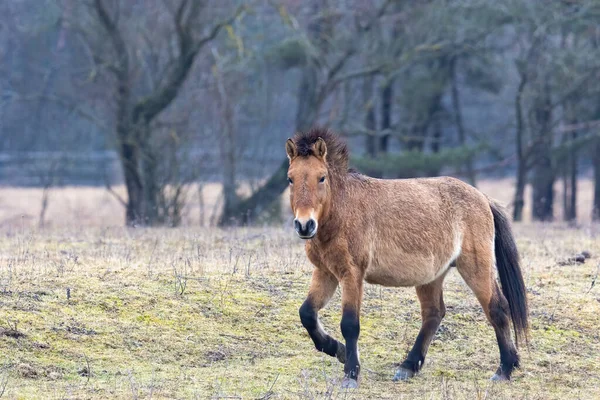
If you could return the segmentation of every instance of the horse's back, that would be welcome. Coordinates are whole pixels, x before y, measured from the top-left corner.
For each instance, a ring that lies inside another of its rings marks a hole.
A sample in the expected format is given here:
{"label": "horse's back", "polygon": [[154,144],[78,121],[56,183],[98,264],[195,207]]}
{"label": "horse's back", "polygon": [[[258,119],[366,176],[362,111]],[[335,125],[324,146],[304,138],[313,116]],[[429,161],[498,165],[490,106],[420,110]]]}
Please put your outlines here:
{"label": "horse's back", "polygon": [[419,229],[443,229],[445,224],[465,220],[469,221],[479,218],[485,219],[491,216],[491,212],[488,199],[481,191],[458,179],[450,177],[436,177],[430,178],[400,179],[396,180],[372,179],[369,186],[377,200],[377,213],[386,219],[399,217],[404,224],[413,223],[420,225],[410,228]]}

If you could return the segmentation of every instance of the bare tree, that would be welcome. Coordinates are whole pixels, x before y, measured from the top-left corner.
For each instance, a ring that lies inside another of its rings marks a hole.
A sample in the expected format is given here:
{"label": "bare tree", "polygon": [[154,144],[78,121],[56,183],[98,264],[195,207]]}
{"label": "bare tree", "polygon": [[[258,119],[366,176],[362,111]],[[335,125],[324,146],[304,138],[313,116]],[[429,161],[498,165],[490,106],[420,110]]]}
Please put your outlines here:
{"label": "bare tree", "polygon": [[[313,2],[310,14],[313,18],[306,28],[306,32],[301,34],[299,40],[291,43],[294,47],[294,51],[301,54],[293,58],[295,62],[287,68],[300,67],[301,76],[298,88],[295,127],[295,131],[306,131],[318,122],[319,114],[324,103],[333,92],[338,89],[339,85],[347,80],[370,75],[381,68],[370,66],[356,70],[346,71],[347,66],[357,53],[358,32],[363,31],[375,23],[383,16],[391,1],[386,0],[382,4],[363,26],[359,26],[354,30],[340,35],[336,29],[337,15],[327,2]],[[272,206],[287,187],[286,175],[288,160],[284,158],[279,166],[263,186],[248,198],[240,201],[238,205],[228,213],[223,213],[219,225],[238,224],[246,224]]]}
{"label": "bare tree", "polygon": [[[131,11],[125,1],[110,2],[103,0],[94,0],[90,10],[92,18],[102,29],[94,32],[81,28],[88,41],[97,67],[104,67],[115,86],[115,128],[117,143],[127,191],[126,221],[128,225],[150,225],[158,223],[158,206],[160,190],[157,179],[158,160],[161,156],[151,147],[152,123],[176,99],[190,72],[198,55],[205,45],[213,41],[224,27],[233,23],[243,10],[239,8],[228,17],[216,23],[204,35],[198,31],[198,27],[203,25],[201,19],[207,11],[207,1],[180,0],[171,10],[168,6],[174,2],[163,2],[165,9],[160,15],[171,15],[170,28],[161,30],[168,36],[162,39],[164,49],[157,50],[158,61],[154,84],[149,87],[139,83],[140,75],[145,78],[149,73],[146,66],[147,60],[139,56],[136,47],[147,38],[133,35],[120,15]],[[108,46],[100,39],[106,35]]]}

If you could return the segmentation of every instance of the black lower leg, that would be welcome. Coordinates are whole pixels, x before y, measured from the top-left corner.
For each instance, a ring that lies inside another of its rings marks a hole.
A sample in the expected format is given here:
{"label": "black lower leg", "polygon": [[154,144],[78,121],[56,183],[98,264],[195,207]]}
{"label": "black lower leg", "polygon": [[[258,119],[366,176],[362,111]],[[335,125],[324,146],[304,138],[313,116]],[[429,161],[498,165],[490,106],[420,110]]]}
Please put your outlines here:
{"label": "black lower leg", "polygon": [[309,298],[307,299],[300,308],[299,311],[301,321],[314,343],[316,349],[329,355],[337,358],[344,363],[345,359],[345,352],[344,345],[334,339],[325,332],[324,331],[319,324],[317,312]]}
{"label": "black lower leg", "polygon": [[497,296],[500,297],[491,301],[490,308],[490,319],[495,331],[500,353],[501,364],[496,373],[497,378],[509,380],[514,368],[519,368],[519,359],[517,351],[512,341],[509,323],[508,303],[503,296]]}
{"label": "black lower leg", "polygon": [[496,373],[498,377],[506,380],[510,380],[512,372],[514,371],[514,369],[519,367],[519,357],[517,352],[514,346],[511,341],[506,340],[497,333],[496,334],[500,351],[501,364]]}
{"label": "black lower leg", "polygon": [[416,374],[421,368],[424,362],[427,351],[430,343],[441,322],[442,318],[440,314],[429,318],[423,322],[421,329],[412,348],[407,357],[399,367]]}
{"label": "black lower leg", "polygon": [[358,313],[354,310],[348,309],[344,309],[341,322],[341,330],[346,343],[346,360],[344,368],[345,376],[351,379],[357,380],[360,372],[360,365],[358,351],[358,339],[360,331],[360,325]]}

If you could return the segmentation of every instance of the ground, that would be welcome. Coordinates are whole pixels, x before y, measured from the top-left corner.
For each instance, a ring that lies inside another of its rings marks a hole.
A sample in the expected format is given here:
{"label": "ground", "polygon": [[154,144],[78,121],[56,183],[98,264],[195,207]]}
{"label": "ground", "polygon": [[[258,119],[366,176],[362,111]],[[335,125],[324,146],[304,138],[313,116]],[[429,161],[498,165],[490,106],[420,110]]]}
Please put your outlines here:
{"label": "ground", "polygon": [[[106,228],[69,228],[41,229],[11,225],[0,229],[0,393],[2,398],[97,398],[362,399],[529,399],[600,398],[600,227],[587,225],[572,229],[560,224],[540,225],[515,225],[528,292],[532,330],[530,344],[521,348],[522,366],[510,384],[495,384],[488,381],[500,361],[494,335],[477,301],[455,271],[450,274],[444,286],[448,313],[432,344],[422,373],[410,382],[392,383],[395,364],[401,361],[414,341],[421,321],[414,288],[393,289],[367,285],[361,324],[360,346],[364,374],[358,391],[342,392],[339,387],[343,366],[315,349],[298,319],[298,309],[305,296],[312,269],[290,227],[222,230],[212,228],[144,229]],[[323,324],[338,339],[339,333],[340,302],[339,292],[322,314]],[[581,265],[567,259],[585,249],[593,256]]]}
{"label": "ground", "polygon": [[[489,379],[498,365],[498,352],[492,328],[487,324],[480,306],[455,271],[449,274],[445,284],[446,316],[431,347],[422,373],[411,382],[391,383],[395,367],[409,351],[420,326],[419,308],[413,288],[393,289],[367,285],[361,327],[362,382],[358,391],[342,392],[339,387],[343,367],[338,362],[316,351],[299,321],[298,308],[306,296],[311,270],[300,240],[294,236],[290,220],[277,227],[223,230],[207,227],[219,212],[220,187],[213,184],[189,188],[182,228],[170,229],[122,229],[124,212],[118,200],[102,188],[52,188],[48,194],[48,206],[40,225],[42,189],[0,188],[0,398],[19,399],[75,398],[322,399],[518,399],[600,398],[600,226],[590,224],[591,182],[582,178],[578,198],[579,214],[578,225],[524,223],[514,225],[528,291],[532,327],[530,345],[521,347],[522,369],[515,373],[511,384],[492,384]],[[481,190],[509,205],[513,191],[512,180],[480,181]],[[338,293],[322,314],[323,325],[339,340],[340,299]],[[581,265],[568,259],[585,250],[593,256]],[[556,216],[560,219],[561,185],[556,184]],[[114,190],[124,196],[122,186]]]}

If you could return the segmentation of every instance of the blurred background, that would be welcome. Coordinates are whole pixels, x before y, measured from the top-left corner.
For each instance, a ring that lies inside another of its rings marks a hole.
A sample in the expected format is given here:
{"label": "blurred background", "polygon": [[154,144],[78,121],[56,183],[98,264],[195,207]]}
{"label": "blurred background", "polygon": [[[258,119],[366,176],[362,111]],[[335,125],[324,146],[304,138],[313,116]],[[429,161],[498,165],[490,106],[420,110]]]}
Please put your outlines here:
{"label": "blurred background", "polygon": [[600,3],[596,0],[421,0],[195,0],[13,0],[0,2],[0,226],[205,226],[276,223],[287,222],[285,139],[316,124],[341,132],[351,146],[353,167],[374,177],[395,178],[452,175],[471,183],[506,204],[516,221],[567,221],[576,225],[600,219]]}

